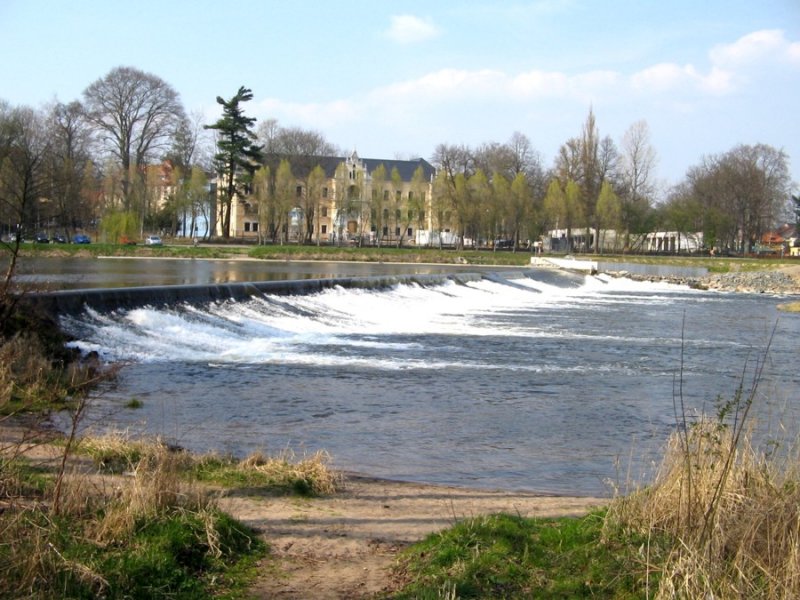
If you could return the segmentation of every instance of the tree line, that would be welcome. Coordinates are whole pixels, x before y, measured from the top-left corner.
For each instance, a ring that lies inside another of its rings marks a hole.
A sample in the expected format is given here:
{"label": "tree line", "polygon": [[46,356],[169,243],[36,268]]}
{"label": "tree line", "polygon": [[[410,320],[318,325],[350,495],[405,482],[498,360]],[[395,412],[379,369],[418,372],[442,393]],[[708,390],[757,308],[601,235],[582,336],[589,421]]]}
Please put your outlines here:
{"label": "tree line", "polygon": [[[230,205],[236,196],[258,199],[259,220],[267,224],[264,242],[282,232],[290,211],[299,210],[305,219],[306,242],[318,212],[318,194],[322,187],[319,158],[342,153],[317,132],[279,125],[274,119],[260,123],[245,114],[243,104],[252,99],[252,91],[242,86],[231,98],[217,97],[223,115],[215,123],[205,124],[201,116],[187,114],[176,91],[159,77],[130,67],[117,67],[85,88],[81,99],[65,104],[57,102],[39,110],[0,101],[0,232],[7,234],[48,228],[70,233],[99,227],[111,237],[140,234],[145,230],[175,231],[202,216],[212,224],[218,221],[224,238],[231,234]],[[578,134],[563,143],[549,167],[526,135],[516,132],[506,143],[485,143],[477,147],[444,143],[437,146],[429,161],[438,169],[427,207],[403,207],[402,216],[428,209],[435,229],[455,231],[460,239],[510,241],[515,248],[555,230],[564,231],[568,251],[579,235],[588,250],[598,251],[605,231],[615,231],[614,248],[635,250],[644,233],[659,230],[703,233],[706,245],[749,251],[765,231],[793,217],[788,155],[766,144],[740,145],[722,154],[703,157],[678,184],[664,191],[656,179],[657,156],[645,120],[633,123],[618,142],[600,133],[591,109]],[[293,189],[298,178],[303,180],[306,194],[299,201]],[[392,173],[372,172],[372,181],[392,181]],[[219,175],[216,197],[209,198],[210,180]],[[373,210],[373,227],[379,227],[383,212]]]}

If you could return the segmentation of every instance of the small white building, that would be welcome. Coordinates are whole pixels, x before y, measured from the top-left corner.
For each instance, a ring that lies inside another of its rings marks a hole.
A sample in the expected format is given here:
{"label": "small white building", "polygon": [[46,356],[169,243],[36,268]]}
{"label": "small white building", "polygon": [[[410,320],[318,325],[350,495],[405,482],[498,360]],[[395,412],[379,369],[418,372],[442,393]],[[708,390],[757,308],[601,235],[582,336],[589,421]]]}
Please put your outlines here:
{"label": "small white building", "polygon": [[702,232],[688,233],[683,233],[675,231],[667,232],[654,232],[646,234],[642,244],[642,251],[646,252],[661,253],[667,253],[696,252],[702,250],[704,246]]}

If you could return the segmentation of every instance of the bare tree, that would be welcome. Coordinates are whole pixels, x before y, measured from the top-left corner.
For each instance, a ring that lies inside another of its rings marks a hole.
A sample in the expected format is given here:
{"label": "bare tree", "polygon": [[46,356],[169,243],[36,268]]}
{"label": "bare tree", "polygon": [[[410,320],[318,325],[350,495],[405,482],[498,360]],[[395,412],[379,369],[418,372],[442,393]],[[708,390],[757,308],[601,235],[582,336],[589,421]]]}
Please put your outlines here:
{"label": "bare tree", "polygon": [[721,244],[733,247],[743,252],[751,251],[766,230],[774,226],[785,214],[786,206],[790,197],[791,182],[788,166],[788,158],[785,152],[764,144],[752,145],[739,145],[723,155],[705,158],[700,166],[692,168],[687,176],[691,187],[692,194],[702,207],[706,227],[713,228],[712,235]]}
{"label": "bare tree", "polygon": [[185,118],[184,111],[177,92],[168,84],[158,77],[131,67],[117,67],[87,87],[83,94],[87,117],[97,130],[100,140],[104,146],[119,162],[122,177],[121,188],[123,208],[130,211],[132,200],[132,174],[144,172],[140,169],[157,153],[167,149],[178,126]]}
{"label": "bare tree", "polygon": [[627,239],[632,231],[639,228],[638,223],[643,215],[647,213],[652,203],[655,190],[654,174],[657,163],[657,155],[650,142],[649,128],[646,121],[641,120],[632,124],[623,136],[622,143],[621,168],[621,196],[622,206],[621,221]]}
{"label": "bare tree", "polygon": [[6,103],[0,103],[0,214],[13,235],[10,240],[0,242],[0,248],[8,257],[3,278],[0,282],[0,330],[5,327],[9,315],[13,312],[16,300],[10,293],[11,284],[16,270],[20,244],[24,230],[33,226],[40,227],[40,199],[45,197],[46,183],[44,164],[49,150],[49,139],[40,115],[28,107],[10,108]]}
{"label": "bare tree", "polygon": [[67,235],[78,228],[87,226],[94,215],[87,198],[87,188],[91,185],[94,174],[89,149],[91,134],[82,105],[77,101],[66,105],[59,103],[53,106],[48,115],[48,127],[51,143],[47,161],[49,184],[49,201],[53,204],[54,216]]}

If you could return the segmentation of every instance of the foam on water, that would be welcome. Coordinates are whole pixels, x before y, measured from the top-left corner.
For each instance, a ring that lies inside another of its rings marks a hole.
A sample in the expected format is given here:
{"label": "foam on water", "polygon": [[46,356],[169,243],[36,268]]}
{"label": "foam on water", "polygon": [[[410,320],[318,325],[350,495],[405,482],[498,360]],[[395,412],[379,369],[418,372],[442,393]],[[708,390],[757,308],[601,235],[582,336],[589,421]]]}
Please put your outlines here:
{"label": "foam on water", "polygon": [[[227,301],[200,306],[184,305],[167,308],[146,307],[103,313],[88,309],[82,318],[64,317],[64,326],[79,338],[70,345],[85,351],[95,351],[108,361],[177,361],[223,364],[257,364],[280,361],[292,364],[317,364],[367,366],[374,368],[433,368],[458,366],[454,362],[434,359],[419,360],[403,356],[409,350],[420,350],[419,342],[398,342],[396,336],[494,336],[501,332],[505,336],[535,339],[559,338],[614,339],[612,335],[541,328],[513,318],[516,314],[599,305],[642,302],[650,305],[671,302],[670,292],[681,288],[623,280],[587,277],[582,286],[562,287],[526,278],[516,278],[512,282],[484,279],[466,284],[448,282],[440,286],[426,287],[411,283],[380,290],[336,287],[309,295],[256,297],[247,301]],[[381,349],[393,355],[388,359],[365,356],[363,349]],[[658,289],[660,295],[645,294]]]}

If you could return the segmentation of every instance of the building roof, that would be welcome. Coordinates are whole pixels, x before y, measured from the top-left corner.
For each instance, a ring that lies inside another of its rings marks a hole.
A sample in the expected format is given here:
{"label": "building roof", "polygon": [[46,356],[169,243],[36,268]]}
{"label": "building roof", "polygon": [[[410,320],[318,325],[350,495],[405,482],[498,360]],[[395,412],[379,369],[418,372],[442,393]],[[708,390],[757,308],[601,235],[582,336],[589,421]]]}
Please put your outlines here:
{"label": "building roof", "polygon": [[382,159],[360,158],[355,152],[349,157],[322,156],[305,162],[321,165],[327,177],[331,178],[335,176],[336,169],[341,163],[354,159],[362,163],[369,175],[382,164],[386,168],[387,178],[391,176],[392,171],[396,168],[402,180],[406,182],[411,181],[417,168],[422,167],[426,181],[431,181],[437,170],[427,161],[421,158],[410,160]]}

